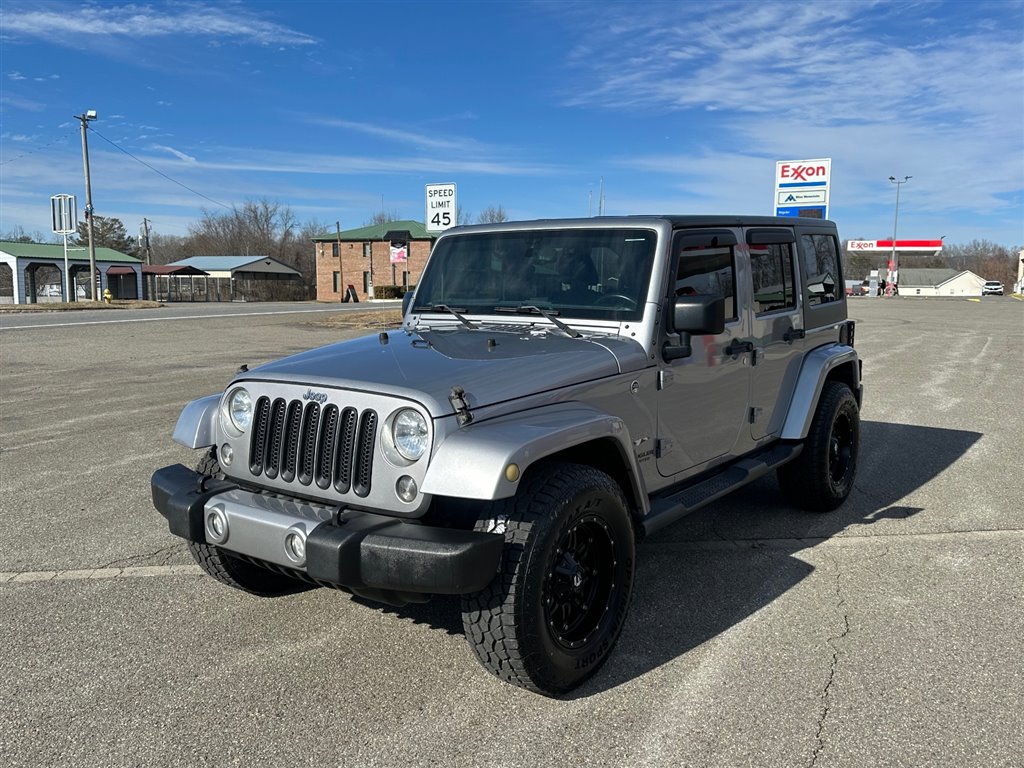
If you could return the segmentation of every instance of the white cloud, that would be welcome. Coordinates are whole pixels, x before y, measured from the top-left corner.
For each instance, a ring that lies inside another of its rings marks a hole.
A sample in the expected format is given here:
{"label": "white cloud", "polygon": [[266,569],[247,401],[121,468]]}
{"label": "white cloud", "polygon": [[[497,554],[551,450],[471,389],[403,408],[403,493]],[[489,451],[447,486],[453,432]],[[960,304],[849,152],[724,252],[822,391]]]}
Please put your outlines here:
{"label": "white cloud", "polygon": [[166,152],[171,154],[179,159],[192,164],[196,163],[196,158],[171,147],[163,145],[153,144],[150,148],[157,150]]}
{"label": "white cloud", "polygon": [[271,45],[299,46],[314,45],[319,41],[314,37],[269,20],[251,8],[237,3],[219,5],[199,3],[188,3],[159,9],[150,6],[125,4],[108,6],[86,5],[71,8],[63,4],[50,7],[29,6],[4,8],[4,33],[9,39],[23,36],[39,38],[62,44],[79,45],[86,43],[89,38],[111,38],[138,39],[176,36],[183,36]]}
{"label": "white cloud", "polygon": [[8,78],[15,81],[25,80],[27,78],[19,72],[15,71],[8,74]]}
{"label": "white cloud", "polygon": [[354,131],[382,138],[399,144],[410,145],[425,149],[448,150],[464,153],[470,151],[485,151],[487,147],[473,139],[448,134],[440,135],[431,135],[413,132],[386,126],[334,118],[313,117],[305,118],[308,123]]}

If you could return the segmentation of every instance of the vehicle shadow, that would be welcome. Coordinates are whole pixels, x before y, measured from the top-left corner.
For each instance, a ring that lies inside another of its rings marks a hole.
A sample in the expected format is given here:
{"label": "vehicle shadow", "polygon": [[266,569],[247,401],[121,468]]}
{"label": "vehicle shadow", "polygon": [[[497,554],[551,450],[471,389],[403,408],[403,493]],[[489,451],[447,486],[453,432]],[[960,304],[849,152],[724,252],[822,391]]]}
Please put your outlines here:
{"label": "vehicle shadow", "polygon": [[[630,615],[616,648],[600,673],[565,698],[583,698],[607,690],[657,668],[717,636],[775,600],[813,572],[814,567],[793,555],[841,533],[887,521],[902,521],[928,510],[899,504],[902,499],[923,486],[952,465],[981,437],[981,433],[901,424],[862,422],[858,478],[854,491],[842,508],[827,514],[806,513],[789,508],[771,475],[674,524],[640,544]],[[458,598],[443,598],[401,608],[374,606],[393,615],[455,635],[462,634]]]}

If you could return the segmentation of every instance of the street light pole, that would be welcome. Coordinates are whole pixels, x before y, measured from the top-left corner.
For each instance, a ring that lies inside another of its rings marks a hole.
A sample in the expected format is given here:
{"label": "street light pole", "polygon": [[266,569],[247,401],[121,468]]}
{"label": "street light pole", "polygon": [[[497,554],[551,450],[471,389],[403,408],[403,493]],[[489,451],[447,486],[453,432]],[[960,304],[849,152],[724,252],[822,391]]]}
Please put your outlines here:
{"label": "street light pole", "polygon": [[892,251],[889,264],[887,285],[886,286],[886,296],[892,296],[894,291],[894,275],[898,275],[898,265],[896,247],[899,208],[900,186],[908,182],[913,176],[904,176],[903,180],[898,180],[893,176],[889,176],[889,182],[896,184],[897,189],[895,214],[892,241]]}
{"label": "street light pole", "polygon": [[91,193],[91,184],[87,137],[87,122],[97,119],[97,114],[95,110],[87,110],[84,114],[74,116],[81,122],[81,132],[86,193],[86,206],[85,210],[88,240],[88,247],[90,263],[90,273],[89,277],[91,298],[93,302],[98,301],[96,281],[96,265],[93,222],[93,209]]}

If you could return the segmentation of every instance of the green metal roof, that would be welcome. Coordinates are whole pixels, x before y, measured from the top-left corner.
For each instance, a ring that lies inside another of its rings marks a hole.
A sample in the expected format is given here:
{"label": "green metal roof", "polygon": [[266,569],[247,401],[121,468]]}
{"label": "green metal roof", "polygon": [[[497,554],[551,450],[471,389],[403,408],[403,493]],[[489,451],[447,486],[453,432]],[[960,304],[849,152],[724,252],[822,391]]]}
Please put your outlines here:
{"label": "green metal roof", "polygon": [[[64,249],[63,244],[47,244],[0,241],[0,252],[19,258],[31,259],[64,260]],[[108,248],[96,247],[95,252],[96,261],[141,264],[142,260]],[[68,261],[89,262],[88,246],[73,246],[69,244],[68,251]]]}
{"label": "green metal roof", "polygon": [[[380,241],[388,231],[397,230],[405,230],[410,232],[413,240],[423,240],[434,239],[440,234],[427,232],[423,223],[415,220],[398,220],[380,224],[376,224],[355,229],[342,230],[340,234],[340,240],[346,242],[363,242],[376,240]],[[312,238],[313,242],[337,242],[339,238],[338,232],[330,232]]]}

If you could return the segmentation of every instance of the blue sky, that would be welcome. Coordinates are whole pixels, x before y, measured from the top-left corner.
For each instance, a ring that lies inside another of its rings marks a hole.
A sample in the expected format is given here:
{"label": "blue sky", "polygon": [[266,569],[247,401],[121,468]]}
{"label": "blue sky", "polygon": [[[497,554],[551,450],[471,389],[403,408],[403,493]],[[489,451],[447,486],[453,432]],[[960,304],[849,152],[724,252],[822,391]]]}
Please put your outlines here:
{"label": "blue sky", "polygon": [[179,235],[207,211],[266,197],[290,207],[299,220],[357,228],[382,209],[422,221],[424,183],[456,182],[460,207],[474,217],[487,206],[503,206],[512,219],[596,215],[602,178],[606,213],[771,213],[776,160],[832,157],[831,214],[844,238],[883,239],[892,234],[896,190],[887,177],[913,176],[900,193],[899,237],[965,243],[977,237],[1010,247],[1024,245],[1024,0],[960,2],[398,2],[62,2],[2,0],[0,21],[0,234],[18,227],[49,236],[51,194],[76,193],[80,212],[85,198],[78,114],[98,110],[88,139],[95,212],[120,218],[133,234],[145,216],[157,233]]}

